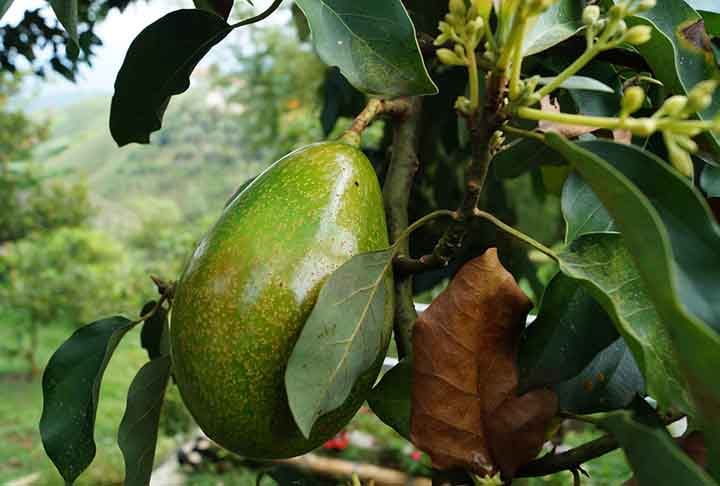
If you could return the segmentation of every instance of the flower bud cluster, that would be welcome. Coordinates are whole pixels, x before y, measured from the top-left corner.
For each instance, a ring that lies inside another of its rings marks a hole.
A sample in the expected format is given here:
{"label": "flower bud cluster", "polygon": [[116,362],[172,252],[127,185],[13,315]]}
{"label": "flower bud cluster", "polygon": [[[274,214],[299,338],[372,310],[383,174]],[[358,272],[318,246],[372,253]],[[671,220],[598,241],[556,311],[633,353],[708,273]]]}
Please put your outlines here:
{"label": "flower bud cluster", "polygon": [[472,0],[469,8],[464,0],[449,0],[449,12],[439,24],[440,35],[435,40],[434,45],[443,46],[448,43],[454,44],[452,49],[442,47],[435,52],[441,63],[448,65],[468,65],[468,51],[476,49],[485,35],[485,26],[481,11],[481,0]]}
{"label": "flower bud cluster", "polygon": [[[677,95],[668,98],[652,117],[656,120],[660,120],[664,123],[663,136],[668,152],[669,159],[676,169],[684,175],[689,177],[693,176],[693,167],[691,155],[697,153],[699,145],[691,138],[703,132],[703,128],[685,120],[699,112],[706,110],[712,103],[713,95],[717,89],[719,83],[714,80],[707,80],[699,83],[689,92],[687,96]],[[710,129],[716,132],[720,132],[720,115],[713,121]]]}
{"label": "flower bud cluster", "polygon": [[633,45],[640,45],[650,41],[652,34],[652,27],[645,25],[636,25],[629,28],[624,18],[638,13],[649,10],[655,6],[657,0],[625,0],[614,5],[609,9],[606,17],[602,17],[600,7],[596,5],[589,5],[583,10],[582,20],[586,28],[586,36],[589,48],[598,43],[596,47],[604,50],[614,47],[623,42]]}

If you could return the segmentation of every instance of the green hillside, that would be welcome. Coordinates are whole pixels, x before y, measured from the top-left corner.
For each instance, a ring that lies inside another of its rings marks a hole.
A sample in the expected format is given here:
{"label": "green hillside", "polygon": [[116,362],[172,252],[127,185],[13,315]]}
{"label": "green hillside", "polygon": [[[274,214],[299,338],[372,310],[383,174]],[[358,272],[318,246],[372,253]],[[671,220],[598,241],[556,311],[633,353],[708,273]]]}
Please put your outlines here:
{"label": "green hillside", "polygon": [[[111,138],[108,127],[109,97],[93,98],[60,110],[42,114],[51,120],[50,140],[38,148],[36,159],[50,176],[69,181],[84,180],[88,185],[93,202],[99,212],[99,224],[108,229],[121,229],[134,223],[141,202],[151,198],[174,203],[184,218],[193,220],[210,213],[217,213],[235,188],[267,165],[268,161],[244,160],[240,140],[234,141],[226,132],[218,134],[220,113],[208,113],[200,96],[186,96],[173,101],[166,114],[165,127],[153,136],[153,145],[135,145],[119,148]],[[206,131],[185,122],[189,118],[196,118]],[[223,138],[219,148],[209,146],[219,138]],[[235,156],[226,156],[229,151]]]}

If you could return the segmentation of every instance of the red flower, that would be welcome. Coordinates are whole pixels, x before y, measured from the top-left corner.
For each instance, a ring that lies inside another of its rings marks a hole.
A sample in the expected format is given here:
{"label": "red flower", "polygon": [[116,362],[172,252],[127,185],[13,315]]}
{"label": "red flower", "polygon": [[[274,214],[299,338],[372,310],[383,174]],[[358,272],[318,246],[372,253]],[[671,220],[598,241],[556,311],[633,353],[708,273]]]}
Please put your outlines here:
{"label": "red flower", "polygon": [[411,459],[416,462],[420,460],[422,456],[422,453],[418,450],[414,450],[410,455]]}
{"label": "red flower", "polygon": [[346,431],[341,431],[334,437],[326,442],[322,447],[327,450],[341,451],[347,448],[350,442],[350,440]]}

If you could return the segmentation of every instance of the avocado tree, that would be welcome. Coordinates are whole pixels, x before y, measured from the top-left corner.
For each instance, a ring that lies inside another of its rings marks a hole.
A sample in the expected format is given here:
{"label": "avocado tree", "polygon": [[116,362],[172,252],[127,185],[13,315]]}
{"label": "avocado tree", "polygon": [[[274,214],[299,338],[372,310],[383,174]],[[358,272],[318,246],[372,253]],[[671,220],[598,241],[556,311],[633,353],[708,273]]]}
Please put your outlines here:
{"label": "avocado tree", "polygon": [[[67,482],[72,484],[96,454],[93,430],[102,375],[120,339],[134,326],[142,326],[142,343],[150,357],[131,385],[118,440],[126,461],[126,484],[149,484],[160,408],[166,388],[175,383],[200,426],[219,444],[250,458],[279,458],[306,452],[337,432],[365,399],[381,419],[431,456],[438,484],[510,484],[517,478],[570,471],[580,485],[583,462],[622,447],[640,485],[713,485],[720,481],[720,271],[720,229],[706,201],[720,196],[720,98],[716,43],[720,10],[713,2],[682,0],[499,0],[296,0],[298,21],[307,23],[317,55],[344,77],[326,82],[325,126],[367,96],[349,128],[338,139],[301,148],[276,163],[236,193],[200,243],[177,282],[156,281],[161,296],[144,307],[139,318],[109,317],[77,330],[53,355],[43,376],[44,407],[40,425],[45,450]],[[238,29],[271,16],[283,2],[276,0],[257,16],[228,24],[232,1],[197,1],[198,8],[175,11],[148,26],[133,42],[116,79],[109,129],[117,144],[148,143],[173,95],[189,89],[189,75],[204,55]],[[565,229],[563,241],[547,246],[502,216],[507,179],[530,173],[537,192],[559,192]],[[564,419],[581,420],[606,434],[575,449],[538,456],[544,443]],[[360,148],[365,128],[380,118],[387,120],[387,158],[376,174]],[[689,456],[664,427],[684,416],[705,454]],[[516,282],[541,263],[554,269],[550,280],[533,283],[542,295],[535,306]],[[415,291],[435,285],[449,275],[451,281],[418,318],[413,301]],[[392,331],[401,362],[375,384]],[[531,249],[534,256],[517,263],[517,248]]]}

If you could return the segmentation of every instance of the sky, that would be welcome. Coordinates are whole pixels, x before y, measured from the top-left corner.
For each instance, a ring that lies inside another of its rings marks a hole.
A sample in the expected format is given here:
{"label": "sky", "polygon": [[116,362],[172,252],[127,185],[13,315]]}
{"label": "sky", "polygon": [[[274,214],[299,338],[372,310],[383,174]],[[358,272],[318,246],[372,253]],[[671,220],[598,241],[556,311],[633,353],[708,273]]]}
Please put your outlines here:
{"label": "sky", "polygon": [[[96,49],[92,67],[83,66],[75,84],[57,75],[43,81],[29,76],[25,87],[26,97],[34,100],[27,108],[31,110],[61,105],[93,95],[112,93],[115,77],[121,66],[126,52],[131,42],[146,26],[171,11],[181,8],[192,8],[192,0],[138,0],[130,5],[123,13],[113,9],[105,21],[98,25],[96,33],[102,40],[104,45]],[[46,6],[48,0],[16,0],[0,21],[0,25],[16,23],[21,19],[25,10]],[[272,0],[258,0],[254,2],[259,12]],[[281,14],[274,21],[288,18]]]}

